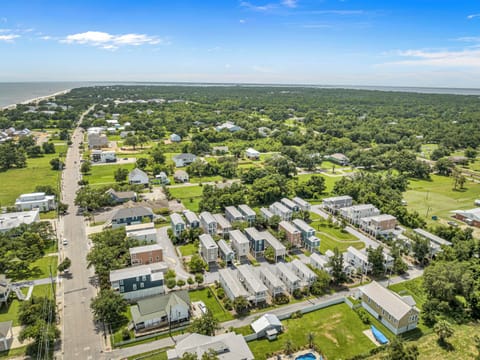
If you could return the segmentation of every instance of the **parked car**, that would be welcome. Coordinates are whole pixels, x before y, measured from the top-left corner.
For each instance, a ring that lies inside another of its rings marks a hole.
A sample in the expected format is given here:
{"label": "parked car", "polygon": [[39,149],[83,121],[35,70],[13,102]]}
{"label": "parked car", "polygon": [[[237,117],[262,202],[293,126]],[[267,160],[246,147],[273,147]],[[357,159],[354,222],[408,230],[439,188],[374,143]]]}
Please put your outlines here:
{"label": "parked car", "polygon": [[68,245],[68,241],[65,237],[62,242],[62,243],[64,246]]}

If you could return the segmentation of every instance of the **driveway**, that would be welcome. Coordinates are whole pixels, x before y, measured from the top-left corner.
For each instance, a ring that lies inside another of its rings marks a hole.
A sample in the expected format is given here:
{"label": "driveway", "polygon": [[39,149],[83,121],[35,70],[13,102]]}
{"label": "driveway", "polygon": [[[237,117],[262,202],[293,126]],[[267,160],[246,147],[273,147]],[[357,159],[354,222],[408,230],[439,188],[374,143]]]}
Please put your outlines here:
{"label": "driveway", "polygon": [[185,280],[192,276],[185,270],[181,261],[177,254],[175,247],[172,243],[168,236],[167,231],[171,226],[166,226],[161,228],[157,229],[157,242],[164,249],[163,256],[164,260],[170,268],[174,269],[178,278]]}

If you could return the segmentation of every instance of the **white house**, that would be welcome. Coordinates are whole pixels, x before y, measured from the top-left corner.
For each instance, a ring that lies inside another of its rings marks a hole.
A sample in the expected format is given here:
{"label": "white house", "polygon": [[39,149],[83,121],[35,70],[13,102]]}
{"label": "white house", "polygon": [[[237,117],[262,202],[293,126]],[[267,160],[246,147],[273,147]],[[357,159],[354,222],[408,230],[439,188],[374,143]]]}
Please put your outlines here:
{"label": "white house", "polygon": [[189,228],[196,228],[200,227],[200,221],[197,215],[193,212],[189,210],[185,210],[183,213],[186,219],[186,223]]}
{"label": "white house", "polygon": [[291,211],[296,212],[300,210],[300,208],[297,203],[287,198],[282,198],[280,201],[283,205],[290,209]]}
{"label": "white house", "polygon": [[349,222],[353,224],[360,225],[360,219],[380,215],[380,211],[374,205],[370,204],[361,204],[359,205],[354,205],[349,207],[345,207],[340,209],[340,215],[344,218]]}
{"label": "white house", "polygon": [[276,273],[280,279],[286,286],[286,288],[289,293],[293,293],[296,289],[300,289],[302,287],[301,284],[301,279],[284,263],[277,263],[275,267]]}
{"label": "white house", "polygon": [[295,259],[290,263],[293,271],[304,283],[307,286],[311,286],[316,279],[317,279],[317,275],[309,268],[304,263],[297,259]]}
{"label": "white house", "polygon": [[219,281],[221,285],[224,290],[227,297],[232,301],[240,297],[248,298],[249,294],[248,292],[241,283],[236,273],[237,271],[229,268],[225,268],[218,271],[219,275]]}
{"label": "white house", "polygon": [[248,148],[247,150],[246,148],[245,154],[247,158],[256,160],[259,159],[260,155],[260,152],[252,148]]}
{"label": "white house", "polygon": [[225,207],[225,215],[226,217],[230,222],[243,221],[244,219],[243,215],[240,212],[235,206],[229,206]]}
{"label": "white house", "polygon": [[217,233],[217,223],[215,219],[211,213],[206,211],[200,213],[200,224],[203,229],[205,233],[207,233],[211,235],[216,235]]}
{"label": "white house", "polygon": [[197,158],[196,155],[188,153],[183,153],[172,157],[172,159],[177,167],[183,167],[189,165],[194,162]]}
{"label": "white house", "polygon": [[29,211],[14,212],[8,213],[0,213],[0,232],[5,232],[17,227],[23,224],[27,224],[28,225],[40,221],[39,208]]}
{"label": "white house", "polygon": [[147,186],[149,184],[149,180],[148,176],[145,172],[138,168],[134,168],[129,174],[128,176],[128,180],[129,184],[138,184]]}
{"label": "white house", "polygon": [[217,223],[217,228],[218,234],[226,238],[228,237],[228,233],[232,230],[232,226],[230,222],[221,214],[213,214],[213,217]]}
{"label": "white house", "polygon": [[268,231],[264,231],[260,233],[263,235],[265,242],[265,248],[272,247],[274,252],[274,261],[277,262],[279,258],[284,258],[286,254],[286,247],[276,238],[269,232]]}
{"label": "white house", "polygon": [[240,260],[244,258],[248,255],[249,249],[249,241],[245,235],[239,230],[233,230],[229,232],[229,237],[231,241],[232,247],[235,252],[237,259]]}
{"label": "white house", "polygon": [[274,215],[269,209],[263,207],[261,208],[260,209],[260,213],[263,219],[267,221],[271,219]]}
{"label": "white house", "polygon": [[117,160],[115,151],[105,151],[97,149],[95,149],[91,151],[91,158],[93,162],[100,163],[109,163],[116,162]]}
{"label": "white house", "polygon": [[268,290],[265,285],[261,282],[259,278],[252,270],[251,265],[244,264],[237,267],[239,280],[249,292],[251,295],[248,299],[256,304],[266,301],[267,292]]}
{"label": "white house", "polygon": [[39,192],[35,193],[22,194],[16,200],[15,205],[17,209],[21,211],[38,209],[42,212],[43,211],[48,211],[56,209],[55,195],[47,195],[43,192]]}
{"label": "white house", "polygon": [[251,226],[255,223],[256,218],[256,214],[254,210],[247,205],[245,204],[241,204],[237,206],[239,211],[243,216],[244,220]]}
{"label": "white house", "polygon": [[306,211],[310,211],[311,209],[311,204],[303,199],[299,197],[295,197],[291,200],[296,203],[301,210]]}
{"label": "white house", "polygon": [[281,203],[279,202],[274,202],[274,203],[270,205],[269,209],[273,214],[278,216],[283,220],[287,221],[291,220],[292,216],[292,210],[291,210]]}
{"label": "white house", "polygon": [[330,259],[325,255],[321,255],[317,253],[312,253],[310,256],[310,265],[314,268],[319,270],[323,270],[329,273],[331,272],[331,268],[329,264]]}
{"label": "white house", "polygon": [[280,280],[278,276],[273,273],[269,268],[265,266],[261,266],[259,270],[259,276],[261,280],[266,286],[271,296],[274,297],[285,292],[286,288],[285,284]]}
{"label": "white house", "polygon": [[218,241],[219,253],[219,254],[221,258],[226,264],[230,264],[233,262],[235,255],[234,251],[226,241],[222,239],[223,240]]}
{"label": "white house", "polygon": [[202,234],[199,236],[200,244],[199,249],[200,253],[205,261],[208,263],[212,263],[217,261],[218,255],[218,246],[217,244],[209,234]]}
{"label": "white house", "polygon": [[322,205],[324,209],[331,212],[336,213],[339,209],[352,206],[353,202],[353,200],[351,196],[345,195],[343,196],[331,197],[323,199]]}
{"label": "white house", "polygon": [[183,170],[176,170],[174,174],[174,181],[177,183],[185,183],[189,181],[189,176],[187,172]]}
{"label": "white house", "polygon": [[280,321],[276,315],[272,314],[265,314],[251,324],[251,326],[254,332],[257,336],[257,338],[267,337],[270,341],[271,338],[272,340],[276,338],[276,335],[283,331],[283,327]]}

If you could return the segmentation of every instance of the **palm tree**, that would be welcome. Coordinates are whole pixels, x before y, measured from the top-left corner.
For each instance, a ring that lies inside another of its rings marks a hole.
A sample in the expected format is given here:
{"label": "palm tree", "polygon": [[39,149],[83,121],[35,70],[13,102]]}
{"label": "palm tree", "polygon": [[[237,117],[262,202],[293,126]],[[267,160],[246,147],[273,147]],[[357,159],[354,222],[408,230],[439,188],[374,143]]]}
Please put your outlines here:
{"label": "palm tree", "polygon": [[307,340],[310,348],[312,349],[314,346],[314,333],[312,332],[308,332],[307,336]]}

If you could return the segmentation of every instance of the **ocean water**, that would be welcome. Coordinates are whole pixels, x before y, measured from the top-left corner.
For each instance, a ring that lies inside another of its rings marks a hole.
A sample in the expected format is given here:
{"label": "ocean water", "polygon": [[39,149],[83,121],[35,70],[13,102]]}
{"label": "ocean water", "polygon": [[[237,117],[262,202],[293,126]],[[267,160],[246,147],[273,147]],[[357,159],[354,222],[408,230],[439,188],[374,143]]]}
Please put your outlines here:
{"label": "ocean water", "polygon": [[[63,90],[81,87],[100,85],[111,85],[115,84],[128,85],[155,85],[159,86],[164,85],[205,86],[226,86],[235,84],[193,83],[170,83],[153,82],[149,83],[141,82],[17,82],[0,82],[0,108],[10,105],[20,103],[35,98],[49,95]],[[303,85],[307,87],[322,88],[338,88],[366,90],[393,91],[440,94],[475,95],[480,96],[480,89],[441,88],[413,87],[377,86],[348,86],[326,85]],[[302,85],[272,84],[242,84],[245,86],[304,86]]]}

